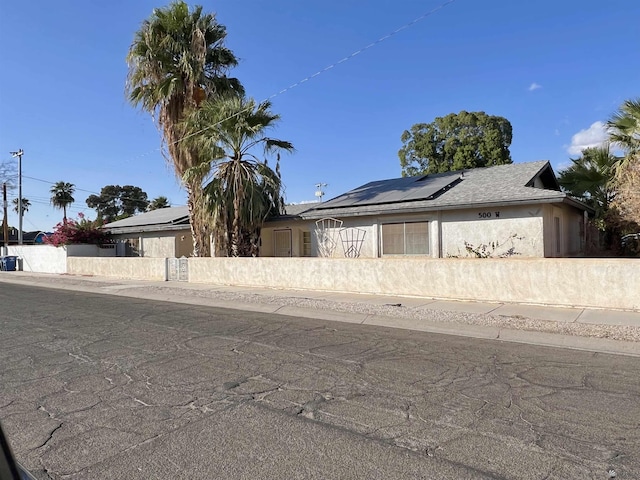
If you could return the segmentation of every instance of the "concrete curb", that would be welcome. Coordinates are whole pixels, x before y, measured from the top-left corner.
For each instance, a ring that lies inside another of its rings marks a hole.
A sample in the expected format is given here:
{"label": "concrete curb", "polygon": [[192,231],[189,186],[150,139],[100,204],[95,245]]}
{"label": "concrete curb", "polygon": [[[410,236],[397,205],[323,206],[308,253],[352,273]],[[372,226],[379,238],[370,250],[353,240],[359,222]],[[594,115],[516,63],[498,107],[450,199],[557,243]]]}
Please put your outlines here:
{"label": "concrete curb", "polygon": [[[159,285],[168,286],[160,282],[147,282],[143,283],[117,279],[99,279],[68,276],[68,278],[87,282],[81,285],[71,285],[55,282],[56,276],[29,276],[29,281],[23,276],[7,277],[0,274],[0,283],[4,282],[30,286],[126,297],[193,305],[299,317],[330,321],[418,331],[439,334],[462,336],[488,340],[494,340],[543,346],[566,348],[601,353],[640,356],[640,342],[632,342],[593,337],[578,336],[555,333],[513,329],[461,323],[440,322],[425,320],[329,310],[323,310],[273,303],[232,301],[195,296],[179,295],[169,299],[165,294],[146,292],[142,288]],[[177,289],[182,287],[178,285],[173,286]],[[184,292],[190,290],[183,287]],[[37,278],[42,281],[32,281]]]}

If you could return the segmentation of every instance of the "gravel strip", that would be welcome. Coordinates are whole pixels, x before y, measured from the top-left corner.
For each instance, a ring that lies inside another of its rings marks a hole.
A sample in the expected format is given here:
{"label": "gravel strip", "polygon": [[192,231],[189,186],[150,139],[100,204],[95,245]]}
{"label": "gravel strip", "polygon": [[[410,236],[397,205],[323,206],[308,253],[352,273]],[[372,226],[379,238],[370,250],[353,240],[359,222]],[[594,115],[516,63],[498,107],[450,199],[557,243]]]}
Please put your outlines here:
{"label": "gravel strip", "polygon": [[159,286],[145,287],[139,288],[152,293],[163,293],[185,297],[197,297],[231,302],[254,303],[292,306],[311,309],[417,319],[422,319],[435,322],[488,326],[511,329],[564,334],[576,336],[602,338],[635,342],[640,342],[640,327],[617,325],[600,325],[549,321],[522,317],[433,310],[424,307],[414,308],[391,305],[374,305],[362,302],[339,302],[299,297],[272,296],[265,294],[234,293],[211,290],[179,289]]}

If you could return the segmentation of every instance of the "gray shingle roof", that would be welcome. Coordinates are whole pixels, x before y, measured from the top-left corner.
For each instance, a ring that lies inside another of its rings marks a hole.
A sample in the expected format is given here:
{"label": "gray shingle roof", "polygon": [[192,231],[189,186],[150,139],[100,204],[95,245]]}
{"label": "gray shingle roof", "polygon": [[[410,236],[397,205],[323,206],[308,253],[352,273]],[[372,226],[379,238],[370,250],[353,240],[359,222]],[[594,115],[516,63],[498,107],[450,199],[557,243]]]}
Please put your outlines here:
{"label": "gray shingle roof", "polygon": [[[418,211],[429,211],[454,208],[478,207],[486,205],[500,204],[550,202],[561,202],[570,198],[564,193],[559,191],[553,171],[548,161],[536,161],[467,170],[463,172],[455,172],[417,177],[411,177],[371,182],[317,206],[300,214],[304,218],[319,218],[329,216],[347,216]],[[544,177],[545,188],[535,188],[533,184],[536,177]]]}
{"label": "gray shingle roof", "polygon": [[289,204],[285,205],[285,215],[291,216],[295,216],[300,214],[305,211],[315,207],[319,205],[319,203],[301,203],[299,204]]}
{"label": "gray shingle roof", "polygon": [[104,225],[103,228],[108,230],[112,233],[127,233],[137,231],[170,230],[181,228],[188,228],[189,222],[188,206],[181,206],[179,207],[172,207],[159,209],[137,215],[113,222]]}

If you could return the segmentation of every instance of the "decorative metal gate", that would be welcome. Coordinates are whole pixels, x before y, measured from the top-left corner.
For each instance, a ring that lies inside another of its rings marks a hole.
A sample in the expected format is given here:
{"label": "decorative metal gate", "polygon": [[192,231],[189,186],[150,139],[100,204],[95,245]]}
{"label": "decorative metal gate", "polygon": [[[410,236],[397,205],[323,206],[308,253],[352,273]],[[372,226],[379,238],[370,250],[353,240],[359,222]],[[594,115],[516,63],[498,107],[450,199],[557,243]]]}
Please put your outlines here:
{"label": "decorative metal gate", "polygon": [[168,263],[168,281],[175,281],[188,282],[188,260],[185,256],[180,258],[171,258],[167,259]]}

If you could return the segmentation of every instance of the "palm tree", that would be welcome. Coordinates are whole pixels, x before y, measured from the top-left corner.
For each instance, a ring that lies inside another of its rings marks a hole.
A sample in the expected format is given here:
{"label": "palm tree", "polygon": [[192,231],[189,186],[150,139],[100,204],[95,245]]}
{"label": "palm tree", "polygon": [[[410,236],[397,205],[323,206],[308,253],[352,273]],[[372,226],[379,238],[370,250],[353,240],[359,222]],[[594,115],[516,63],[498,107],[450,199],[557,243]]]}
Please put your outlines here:
{"label": "palm tree", "polygon": [[[217,245],[220,250],[230,256],[253,256],[257,254],[259,230],[265,220],[271,215],[280,213],[283,205],[281,180],[279,172],[279,152],[295,150],[290,142],[267,137],[265,132],[274,126],[280,117],[270,111],[271,103],[267,101],[257,104],[254,100],[237,97],[229,97],[215,101],[207,102],[190,116],[189,121],[194,129],[208,124],[212,128],[192,139],[191,144],[197,145],[200,151],[208,151],[212,160],[187,171],[186,176],[194,175],[201,176],[205,172],[211,171],[211,180],[204,188],[208,207],[215,220]],[[276,170],[271,169],[267,162],[266,156],[276,153]],[[253,152],[261,146],[266,159],[260,158]]]}
{"label": "palm tree", "polygon": [[596,219],[601,219],[607,211],[611,202],[615,196],[615,177],[617,168],[621,159],[610,152],[609,144],[601,147],[584,149],[580,157],[576,159],[571,159],[572,165],[566,169],[559,172],[558,182],[564,190],[573,196],[582,200],[596,210]]}
{"label": "palm tree", "polygon": [[[189,112],[195,109],[207,98],[211,99],[221,94],[231,92],[244,93],[239,80],[225,76],[237,63],[236,55],[223,44],[226,34],[226,28],[217,22],[214,14],[203,13],[202,6],[195,6],[191,11],[185,1],[177,1],[164,8],[156,9],[136,33],[127,57],[129,70],[126,90],[130,102],[153,115],[163,135],[163,144],[168,152],[167,158],[173,165],[176,175],[183,181],[187,194],[195,256],[207,256],[209,252],[209,226],[203,213],[202,190],[203,176],[191,175],[185,180],[184,174],[189,168],[203,164],[198,152],[185,146],[181,139],[193,135],[182,121]],[[201,167],[201,175],[207,175]]]}
{"label": "palm tree", "polygon": [[171,206],[169,201],[167,197],[163,196],[159,196],[152,200],[149,204],[146,211],[150,211],[158,209],[167,208]]}
{"label": "palm tree", "polygon": [[[23,197],[21,200],[22,200],[22,210],[23,214],[28,211],[30,206],[31,206],[30,201],[26,198]],[[19,202],[18,197],[14,198],[12,202],[14,205],[13,210],[18,214],[20,213]]]}
{"label": "palm tree", "polygon": [[54,208],[63,209],[63,223],[66,223],[67,219],[67,206],[76,201],[73,197],[75,190],[75,185],[64,181],[60,181],[55,183],[50,190],[51,195],[51,203]]}
{"label": "palm tree", "polygon": [[637,232],[640,225],[640,98],[633,100],[626,100],[619,109],[610,119],[607,123],[610,139],[625,152],[625,156],[618,166],[616,178],[616,186],[618,194],[613,205],[616,214],[615,218],[623,231],[632,232]]}
{"label": "palm tree", "polygon": [[626,100],[615,114],[614,113],[607,123],[609,133],[610,141],[624,150],[628,158],[640,154],[640,98],[633,100]]}

